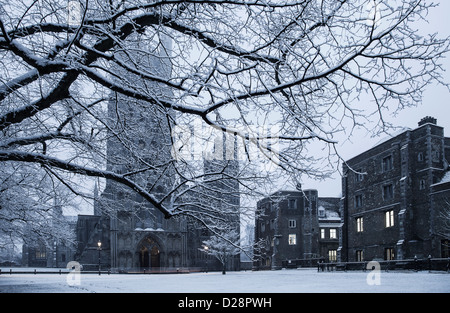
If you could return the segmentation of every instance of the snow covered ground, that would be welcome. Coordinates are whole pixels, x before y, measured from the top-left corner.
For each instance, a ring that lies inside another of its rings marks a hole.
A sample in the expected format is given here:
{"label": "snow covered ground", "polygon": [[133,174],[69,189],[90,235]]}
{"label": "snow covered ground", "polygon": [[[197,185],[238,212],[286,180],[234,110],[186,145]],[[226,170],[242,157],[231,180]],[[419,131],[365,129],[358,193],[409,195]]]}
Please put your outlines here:
{"label": "snow covered ground", "polygon": [[374,292],[399,293],[405,292],[442,293],[450,293],[450,274],[442,272],[379,272],[375,277],[373,272],[318,272],[314,269],[289,270],[250,272],[229,272],[224,276],[220,272],[179,274],[158,274],[144,275],[122,274],[101,275],[95,274],[82,274],[78,276],[71,274],[6,274],[4,270],[0,276],[0,292],[18,293],[23,292],[60,292],[77,293],[81,292],[96,293],[118,293],[122,292],[135,293],[276,293],[355,292],[370,293]]}

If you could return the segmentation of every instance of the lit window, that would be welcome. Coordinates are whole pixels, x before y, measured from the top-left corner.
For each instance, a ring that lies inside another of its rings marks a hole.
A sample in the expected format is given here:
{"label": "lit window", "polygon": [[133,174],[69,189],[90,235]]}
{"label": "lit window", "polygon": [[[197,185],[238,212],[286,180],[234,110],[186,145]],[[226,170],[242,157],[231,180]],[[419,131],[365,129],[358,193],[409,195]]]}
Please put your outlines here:
{"label": "lit window", "polygon": [[329,261],[331,262],[335,262],[337,259],[337,250],[329,250],[328,253],[329,257]]}
{"label": "lit window", "polygon": [[40,247],[36,250],[35,255],[36,259],[45,259],[46,257],[46,253],[45,248],[41,247]]}
{"label": "lit window", "polygon": [[356,253],[356,260],[357,262],[361,262],[364,261],[363,254],[363,250],[357,250]]}
{"label": "lit window", "polygon": [[390,210],[385,212],[385,227],[393,227],[394,225],[394,211],[392,210]]}
{"label": "lit window", "polygon": [[395,255],[394,250],[393,248],[386,248],[385,251],[385,260],[393,260],[395,259]]}
{"label": "lit window", "polygon": [[336,229],[330,229],[330,238],[332,239],[336,239],[337,237]]}
{"label": "lit window", "polygon": [[288,241],[289,239],[289,245],[296,245],[296,234],[289,234]]}
{"label": "lit window", "polygon": [[363,217],[360,217],[356,219],[356,224],[357,232],[363,232]]}
{"label": "lit window", "polygon": [[321,233],[320,237],[321,239],[325,239],[325,229],[321,228],[323,229],[320,229],[320,233]]}

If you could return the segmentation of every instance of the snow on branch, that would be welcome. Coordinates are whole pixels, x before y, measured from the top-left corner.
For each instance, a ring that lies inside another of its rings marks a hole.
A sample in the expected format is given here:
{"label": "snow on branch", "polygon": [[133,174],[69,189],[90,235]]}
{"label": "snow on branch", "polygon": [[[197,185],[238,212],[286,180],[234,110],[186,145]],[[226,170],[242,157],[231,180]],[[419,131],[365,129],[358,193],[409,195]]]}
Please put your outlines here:
{"label": "snow on branch", "polygon": [[[306,176],[324,178],[343,161],[335,138],[337,133],[350,133],[358,126],[373,132],[386,131],[385,115],[416,104],[429,84],[449,85],[443,80],[442,57],[449,52],[450,38],[439,38],[437,34],[420,35],[414,28],[435,5],[413,0],[310,1],[306,0],[264,1],[227,0],[205,1],[128,1],[90,2],[75,20],[78,24],[69,23],[67,3],[42,0],[39,5],[0,0],[0,165],[37,165],[36,169],[58,181],[80,196],[70,178],[59,175],[58,170],[86,177],[98,177],[132,190],[168,217],[186,215],[212,228],[227,222],[222,212],[234,217],[245,205],[236,199],[261,197],[279,178]],[[231,137],[234,150],[221,148],[224,135]],[[309,149],[312,143],[320,145],[319,153]],[[373,118],[377,127],[373,130],[369,126]],[[245,204],[247,211],[255,210],[251,205]]]}

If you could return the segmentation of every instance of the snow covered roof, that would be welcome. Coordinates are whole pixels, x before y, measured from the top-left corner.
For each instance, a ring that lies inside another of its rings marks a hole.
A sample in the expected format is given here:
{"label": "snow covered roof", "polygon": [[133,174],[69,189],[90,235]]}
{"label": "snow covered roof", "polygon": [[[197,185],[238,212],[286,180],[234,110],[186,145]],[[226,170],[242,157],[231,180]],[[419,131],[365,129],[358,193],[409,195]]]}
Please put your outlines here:
{"label": "snow covered roof", "polygon": [[339,208],[340,199],[338,198],[326,197],[319,197],[318,200],[318,218],[323,221],[323,220],[332,221],[340,221]]}
{"label": "snow covered roof", "polygon": [[335,221],[340,221],[341,219],[338,212],[330,210],[325,209],[323,206],[319,206],[318,209],[318,216],[320,220]]}
{"label": "snow covered roof", "polygon": [[450,170],[446,172],[440,181],[432,185],[434,185],[442,184],[450,182]]}
{"label": "snow covered roof", "polygon": [[63,216],[63,218],[67,221],[65,222],[72,223],[77,223],[78,219],[78,216],[66,215]]}
{"label": "snow covered roof", "polygon": [[441,180],[440,183],[443,183],[450,182],[450,171],[448,171]]}

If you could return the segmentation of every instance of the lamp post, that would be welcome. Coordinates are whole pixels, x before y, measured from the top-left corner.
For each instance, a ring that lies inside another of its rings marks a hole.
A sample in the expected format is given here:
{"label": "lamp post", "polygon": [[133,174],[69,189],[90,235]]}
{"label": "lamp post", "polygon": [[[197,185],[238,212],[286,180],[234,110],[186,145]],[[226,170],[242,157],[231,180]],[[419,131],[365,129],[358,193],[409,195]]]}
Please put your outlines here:
{"label": "lamp post", "polygon": [[100,240],[99,240],[97,244],[98,246],[98,267],[99,275],[101,275],[101,246],[102,244]]}
{"label": "lamp post", "polygon": [[208,251],[209,247],[208,246],[204,246],[205,254],[206,252],[205,262],[206,266],[205,267],[205,271],[207,274],[208,270]]}
{"label": "lamp post", "polygon": [[223,251],[223,256],[222,254],[223,262],[222,274],[225,275],[226,273],[226,266],[227,256],[226,249],[224,246]]}

